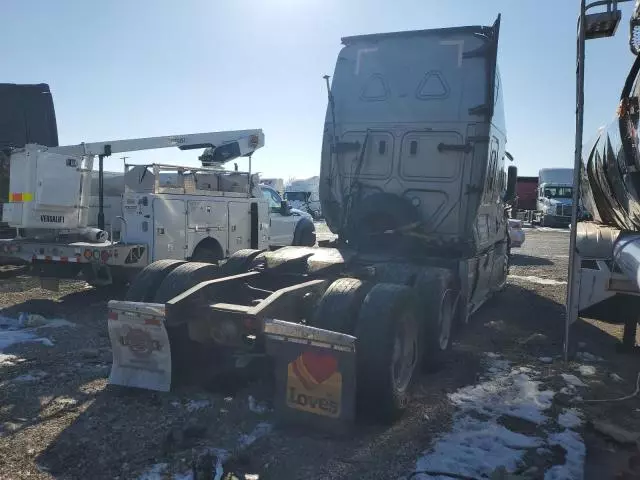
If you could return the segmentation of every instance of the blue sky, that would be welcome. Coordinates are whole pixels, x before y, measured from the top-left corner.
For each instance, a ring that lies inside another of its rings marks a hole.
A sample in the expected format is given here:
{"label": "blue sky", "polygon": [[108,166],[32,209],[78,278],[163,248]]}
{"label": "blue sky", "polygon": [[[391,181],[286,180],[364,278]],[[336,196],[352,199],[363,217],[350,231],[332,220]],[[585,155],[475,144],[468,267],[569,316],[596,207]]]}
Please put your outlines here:
{"label": "blue sky", "polygon": [[[579,0],[183,0],[112,0],[103,2],[80,0],[2,0],[2,28],[0,34],[1,82],[49,83],[53,91],[61,144],[230,129],[264,128],[267,146],[253,156],[253,169],[268,176],[303,177],[317,174],[326,101],[323,74],[332,74],[342,35],[474,24],[492,24],[498,13],[502,13],[499,61],[503,81],[508,135],[507,149],[515,156],[520,175],[535,175],[540,167],[572,166],[574,134],[575,36]],[[599,125],[611,121],[632,56],[626,45],[631,2],[621,6],[624,16],[616,38],[588,42],[585,140],[592,136]],[[194,154],[168,149],[129,155],[135,163],[156,161],[198,164]],[[118,169],[122,163],[118,156],[107,161],[107,169]]]}

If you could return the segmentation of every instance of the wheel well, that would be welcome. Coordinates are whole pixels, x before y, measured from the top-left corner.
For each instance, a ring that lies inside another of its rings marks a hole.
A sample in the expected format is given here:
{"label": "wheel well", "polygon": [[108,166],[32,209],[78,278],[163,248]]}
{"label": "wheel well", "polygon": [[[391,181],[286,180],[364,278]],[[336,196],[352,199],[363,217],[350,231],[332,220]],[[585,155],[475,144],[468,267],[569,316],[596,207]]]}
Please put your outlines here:
{"label": "wheel well", "polygon": [[201,240],[196,246],[193,250],[191,257],[195,257],[199,251],[205,250],[209,251],[214,252],[218,259],[222,259],[225,257],[223,248],[220,244],[214,237],[208,237]]}

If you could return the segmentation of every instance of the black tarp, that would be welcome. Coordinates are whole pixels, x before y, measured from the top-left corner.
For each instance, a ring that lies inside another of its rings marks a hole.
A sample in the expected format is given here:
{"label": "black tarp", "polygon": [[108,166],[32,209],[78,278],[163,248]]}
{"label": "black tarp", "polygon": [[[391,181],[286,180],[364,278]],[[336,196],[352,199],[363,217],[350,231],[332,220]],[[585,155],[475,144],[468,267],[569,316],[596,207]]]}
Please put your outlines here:
{"label": "black tarp", "polygon": [[10,84],[0,84],[0,151],[9,147],[21,147],[28,143],[35,143],[47,146],[58,146],[58,135],[56,119],[52,96],[48,84],[32,84],[28,85]]}

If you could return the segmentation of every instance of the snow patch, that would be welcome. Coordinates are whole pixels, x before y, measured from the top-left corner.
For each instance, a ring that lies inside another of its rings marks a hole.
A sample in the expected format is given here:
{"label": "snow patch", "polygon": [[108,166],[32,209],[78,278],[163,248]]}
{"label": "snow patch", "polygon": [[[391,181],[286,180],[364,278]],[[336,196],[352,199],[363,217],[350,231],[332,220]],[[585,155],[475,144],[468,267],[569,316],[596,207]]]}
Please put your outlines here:
{"label": "snow patch", "polygon": [[558,423],[562,426],[568,429],[574,429],[580,426],[583,422],[581,413],[575,409],[566,410],[558,416]]}
{"label": "snow patch", "polygon": [[246,448],[252,444],[260,438],[265,436],[269,434],[272,430],[272,424],[265,422],[261,422],[248,434],[242,434],[239,439],[238,443],[240,448]]}
{"label": "snow patch", "polygon": [[25,360],[13,355],[0,353],[0,366],[12,366],[19,362]]}
{"label": "snow patch", "polygon": [[518,280],[534,283],[542,285],[566,285],[567,281],[560,281],[552,279],[544,278],[533,276],[508,275],[508,278]]}
{"label": "snow patch", "polygon": [[[503,467],[510,473],[520,468],[526,451],[536,451],[540,454],[548,452],[551,445],[559,444],[567,449],[566,464],[552,467],[544,478],[550,480],[581,479],[585,448],[579,435],[569,430],[559,433],[550,433],[547,423],[552,421],[548,413],[555,392],[548,390],[540,390],[540,382],[533,379],[538,373],[527,367],[511,368],[507,360],[500,360],[496,354],[490,354],[484,370],[489,372],[487,378],[476,385],[465,387],[448,396],[457,408],[453,418],[452,431],[440,436],[431,450],[417,460],[415,471],[436,471],[454,475],[476,478],[489,478],[496,469]],[[537,424],[536,433],[521,433],[511,430],[500,422],[505,416],[523,419]],[[582,423],[580,412],[570,408],[558,417],[558,423],[565,428],[574,428]],[[434,477],[418,473],[413,478],[426,480]],[[451,478],[443,476],[435,478]]]}
{"label": "snow patch", "polygon": [[604,359],[588,352],[587,352],[579,351],[581,352],[577,352],[576,357],[579,360],[585,362],[600,362],[604,361]]}
{"label": "snow patch", "polygon": [[193,412],[208,408],[211,406],[211,402],[208,400],[190,400],[186,405],[185,407],[188,412]]}
{"label": "snow patch", "polygon": [[166,472],[168,468],[168,463],[160,463],[154,465],[148,470],[138,477],[138,480],[163,480],[166,476]]}
{"label": "snow patch", "polygon": [[563,465],[555,465],[545,473],[544,480],[578,480],[583,478],[584,462],[586,452],[586,448],[580,434],[567,429],[562,432],[553,434],[549,436],[549,443],[552,445],[559,445],[566,451],[565,462]]}
{"label": "snow patch", "polygon": [[46,372],[40,370],[36,370],[26,374],[18,376],[13,379],[14,382],[32,382],[41,380],[48,375]]}
{"label": "snow patch", "polygon": [[596,374],[596,368],[590,365],[581,365],[578,368],[578,370],[582,376],[592,376]]}
{"label": "snow patch", "polygon": [[551,357],[539,357],[539,361],[546,364],[549,364],[553,362],[553,358]]}
{"label": "snow patch", "polygon": [[251,395],[249,395],[248,400],[249,406],[249,410],[257,414],[263,414],[267,412],[268,411],[268,407],[262,403],[256,401],[256,399]]}
{"label": "snow patch", "polygon": [[576,387],[587,387],[587,385],[583,382],[577,376],[570,374],[561,374],[562,378],[570,385]]}
{"label": "snow patch", "polygon": [[[29,342],[38,342],[48,346],[54,346],[53,342],[49,339],[36,334],[39,329],[53,327],[53,328],[75,326],[75,324],[63,319],[53,319],[49,320],[38,317],[38,323],[34,320],[26,321],[35,315],[27,315],[27,320],[25,320],[25,315],[21,315],[18,319],[8,317],[0,316],[0,353],[5,349],[14,344]],[[3,356],[0,356],[0,364],[3,363]],[[34,325],[30,328],[25,328],[25,325]]]}
{"label": "snow patch", "polygon": [[[553,391],[538,391],[539,382],[532,381],[527,374],[529,370],[524,367],[525,371],[521,369],[514,369],[508,373],[504,373],[492,379],[473,386],[465,387],[449,396],[453,404],[459,407],[464,411],[475,411],[486,415],[495,416],[507,415],[524,419],[539,424],[544,423],[548,418],[541,413],[550,407],[554,395]],[[494,365],[493,369],[500,369]]]}

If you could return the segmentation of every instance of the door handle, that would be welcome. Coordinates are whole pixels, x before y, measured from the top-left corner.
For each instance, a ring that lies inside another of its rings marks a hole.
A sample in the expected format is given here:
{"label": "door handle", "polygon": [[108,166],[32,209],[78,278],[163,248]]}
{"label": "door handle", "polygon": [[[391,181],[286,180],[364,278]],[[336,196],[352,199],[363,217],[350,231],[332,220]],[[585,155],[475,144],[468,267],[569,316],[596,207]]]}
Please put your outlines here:
{"label": "door handle", "polygon": [[464,144],[447,144],[440,142],[437,148],[439,152],[450,151],[458,151],[466,153],[470,153],[473,149],[473,147],[470,143]]}

